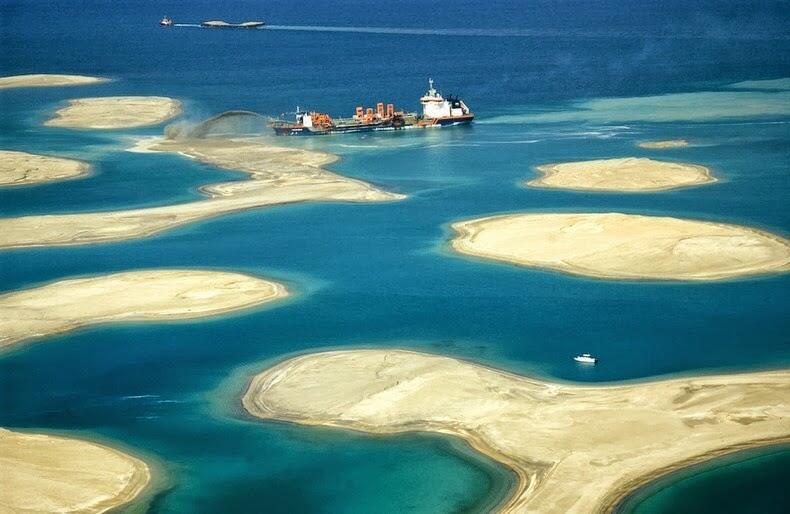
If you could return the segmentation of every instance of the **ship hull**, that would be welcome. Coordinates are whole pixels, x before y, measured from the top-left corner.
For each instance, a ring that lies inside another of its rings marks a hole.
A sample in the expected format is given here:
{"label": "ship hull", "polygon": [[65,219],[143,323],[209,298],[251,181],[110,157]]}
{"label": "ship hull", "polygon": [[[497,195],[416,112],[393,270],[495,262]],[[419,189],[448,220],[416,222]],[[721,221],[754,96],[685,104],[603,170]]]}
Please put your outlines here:
{"label": "ship hull", "polygon": [[371,132],[397,130],[402,130],[416,128],[423,128],[453,126],[470,124],[474,120],[474,115],[470,115],[451,117],[427,119],[423,119],[400,126],[379,123],[373,124],[363,124],[344,126],[339,126],[323,129],[318,129],[289,124],[285,125],[276,125],[272,127],[276,135],[283,136],[308,136]]}
{"label": "ship hull", "polygon": [[318,129],[295,125],[277,126],[272,127],[276,135],[304,136],[354,133],[371,132],[381,130],[393,129],[393,127],[387,127],[380,124],[370,124],[372,125],[341,126],[324,129]]}
{"label": "ship hull", "polygon": [[440,126],[438,127],[464,125],[469,124],[474,120],[474,115],[470,114],[468,115],[451,117],[435,118],[427,120],[423,120],[417,124],[426,128]]}

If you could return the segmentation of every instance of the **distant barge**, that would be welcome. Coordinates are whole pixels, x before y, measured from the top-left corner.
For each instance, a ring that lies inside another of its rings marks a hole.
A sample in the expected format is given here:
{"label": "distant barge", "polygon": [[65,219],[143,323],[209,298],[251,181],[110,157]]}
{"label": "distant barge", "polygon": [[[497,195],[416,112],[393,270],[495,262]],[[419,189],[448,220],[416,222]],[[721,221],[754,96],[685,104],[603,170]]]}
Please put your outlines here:
{"label": "distant barge", "polygon": [[325,135],[334,134],[435,127],[470,124],[475,116],[461,99],[453,97],[444,98],[434,87],[433,79],[429,79],[429,90],[420,100],[423,107],[423,113],[396,111],[393,104],[377,103],[375,112],[372,108],[357,107],[353,117],[334,119],[327,114],[313,111],[309,112],[302,111],[297,107],[294,121],[288,121],[283,119],[275,120],[269,124],[277,135]]}

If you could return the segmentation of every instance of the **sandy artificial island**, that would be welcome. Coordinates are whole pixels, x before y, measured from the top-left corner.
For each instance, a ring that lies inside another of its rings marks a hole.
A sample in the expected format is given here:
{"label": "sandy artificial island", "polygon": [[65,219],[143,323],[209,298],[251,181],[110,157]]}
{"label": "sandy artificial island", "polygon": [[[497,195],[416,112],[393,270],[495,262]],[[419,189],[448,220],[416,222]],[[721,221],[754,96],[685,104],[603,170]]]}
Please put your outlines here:
{"label": "sandy artificial island", "polygon": [[87,325],[109,322],[171,320],[205,317],[278,300],[289,294],[282,284],[243,274],[210,270],[176,269],[154,269],[133,271],[92,277],[63,280],[38,287],[10,292],[0,296],[0,349],[24,340],[72,330]]}
{"label": "sandy artificial island", "polygon": [[544,176],[527,182],[529,186],[564,189],[634,192],[650,192],[698,185],[717,181],[711,175],[708,168],[698,165],[659,161],[645,158],[619,158],[612,159],[570,162],[538,166],[537,170]]}
{"label": "sandy artificial island", "polygon": [[334,174],[322,168],[338,159],[334,155],[313,151],[273,146],[264,140],[219,138],[181,141],[160,140],[145,147],[147,151],[177,152],[214,166],[248,173],[250,179],[204,186],[200,189],[209,198],[192,202],[160,207],[113,211],[55,215],[40,215],[0,219],[0,248],[94,243],[143,237],[181,225],[233,212],[273,205],[307,201],[376,202],[402,199],[402,195],[385,192],[365,182]]}
{"label": "sandy artificial island", "polygon": [[689,141],[682,139],[678,139],[676,140],[648,141],[641,142],[637,144],[638,147],[648,149],[662,149],[681,148],[689,146]]}
{"label": "sandy artificial island", "polygon": [[460,253],[525,266],[551,269],[572,274],[614,279],[687,280],[718,280],[758,274],[786,272],[790,269],[790,242],[779,236],[743,226],[673,218],[610,213],[553,213],[549,214],[515,214],[476,219],[454,223],[452,227],[458,234],[451,242],[452,248]]}
{"label": "sandy artificial island", "polygon": [[82,440],[41,434],[21,433],[0,429],[0,512],[15,513],[53,512],[66,513],[101,513],[132,501],[144,489],[151,479],[149,468],[143,461],[109,447]]}
{"label": "sandy artificial island", "polygon": [[242,400],[245,408],[254,416],[306,424],[338,427],[376,433],[425,431],[456,435],[473,447],[514,470],[520,481],[500,512],[584,513],[605,511],[624,496],[651,479],[682,466],[737,449],[790,439],[788,398],[790,394],[790,371],[687,378],[617,386],[585,387],[537,381],[447,357],[396,350],[352,350],[311,354],[290,359],[255,376]]}
{"label": "sandy artificial island", "polygon": [[101,97],[70,100],[67,106],[56,111],[54,117],[43,124],[48,126],[91,129],[108,129],[131,128],[158,124],[177,116],[181,111],[181,105],[179,101],[167,97],[147,96],[121,96],[117,97]]}
{"label": "sandy artificial island", "polygon": [[87,175],[91,168],[87,163],[81,161],[16,151],[0,150],[0,186],[6,186],[29,185],[74,178]]}
{"label": "sandy artificial island", "polygon": [[107,82],[109,79],[97,77],[76,75],[46,74],[30,74],[23,75],[0,77],[0,89],[32,87],[52,87],[69,86],[86,85]]}

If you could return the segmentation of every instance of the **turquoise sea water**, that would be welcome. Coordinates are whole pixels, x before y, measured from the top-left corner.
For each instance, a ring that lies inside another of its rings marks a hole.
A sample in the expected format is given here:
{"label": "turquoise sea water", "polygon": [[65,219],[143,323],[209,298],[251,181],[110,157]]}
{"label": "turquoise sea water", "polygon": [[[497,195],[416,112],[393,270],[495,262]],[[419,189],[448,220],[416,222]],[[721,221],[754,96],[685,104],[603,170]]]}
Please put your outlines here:
{"label": "turquoise sea water", "polygon": [[[331,169],[409,195],[405,201],[383,204],[307,204],[244,212],[174,229],[152,237],[104,245],[0,251],[0,291],[12,290],[66,277],[148,267],[193,267],[227,269],[260,274],[286,282],[297,294],[284,304],[196,322],[100,326],[50,338],[0,356],[0,426],[74,433],[120,442],[157,459],[168,480],[149,506],[152,512],[249,512],[253,501],[265,502],[269,512],[481,512],[502,500],[512,479],[509,472],[445,438],[415,434],[389,438],[249,421],[236,404],[247,374],[295,352],[343,346],[399,346],[449,354],[540,377],[589,382],[642,379],[656,376],[784,367],[790,360],[787,324],[790,277],[783,275],[707,284],[610,282],[481,262],[447,253],[448,224],[454,220],[510,211],[612,211],[680,216],[746,224],[789,235],[790,137],[787,91],[728,87],[733,82],[790,77],[790,21],[782,2],[641,3],[425,1],[263,2],[169,2],[167,12],[152,2],[0,2],[0,74],[55,72],[106,75],[116,81],[90,87],[0,91],[0,147],[84,158],[95,165],[92,177],[55,184],[0,190],[0,215],[11,216],[159,205],[196,199],[200,185],[241,177],[175,155],[127,153],[135,137],[161,134],[162,127],[113,131],[74,131],[40,126],[52,110],[71,97],[156,93],[181,98],[189,121],[236,107],[273,115],[302,105],[339,113],[382,98],[414,109],[430,75],[444,91],[461,94],[479,116],[472,128],[278,141],[338,153],[342,158]],[[589,194],[519,187],[541,163],[632,155],[697,163],[711,167],[720,181],[709,186],[645,195]],[[257,31],[211,31],[189,28],[161,29],[155,24],[164,13],[181,20],[264,18],[280,28]],[[658,152],[634,147],[639,140],[689,138],[692,147]],[[735,467],[704,483],[713,492],[752,468]],[[583,350],[601,356],[601,366],[578,367],[569,358]],[[658,501],[703,493],[669,488]],[[759,469],[777,481],[787,473],[760,461]],[[774,487],[759,493],[785,502]]]}

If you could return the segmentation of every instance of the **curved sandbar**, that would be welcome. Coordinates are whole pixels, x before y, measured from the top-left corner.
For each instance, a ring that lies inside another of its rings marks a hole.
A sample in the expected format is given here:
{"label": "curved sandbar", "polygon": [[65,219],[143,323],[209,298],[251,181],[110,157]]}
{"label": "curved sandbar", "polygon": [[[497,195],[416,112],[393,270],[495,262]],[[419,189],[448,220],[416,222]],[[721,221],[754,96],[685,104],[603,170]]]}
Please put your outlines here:
{"label": "curved sandbar", "polygon": [[639,479],[691,460],[745,446],[790,439],[789,415],[790,371],[687,378],[617,386],[587,387],[537,381],[448,357],[397,350],[351,350],[310,354],[287,360],[255,376],[243,398],[244,408],[254,416],[311,425],[331,426],[376,433],[427,431],[455,435],[467,441],[471,446],[513,469],[520,478],[517,488],[500,512],[581,513],[598,512]]}
{"label": "curved sandbar", "polygon": [[176,269],[153,269],[132,271],[86,278],[68,279],[33,288],[16,291],[0,295],[0,349],[25,340],[76,329],[82,326],[108,322],[170,320],[206,317],[270,302],[286,297],[289,293],[282,284],[243,274],[210,270]]}
{"label": "curved sandbar", "polygon": [[743,226],[673,218],[611,213],[554,213],[548,214],[515,214],[476,219],[454,223],[452,227],[458,234],[451,242],[452,248],[460,253],[525,266],[550,269],[577,275],[624,280],[646,279],[655,280],[718,280],[758,274],[786,272],[790,269],[790,242],[779,236]]}
{"label": "curved sandbar", "polygon": [[43,124],[48,126],[90,129],[108,129],[131,128],[158,124],[177,116],[181,111],[181,103],[177,100],[165,97],[149,96],[120,96],[118,97],[107,97],[87,98],[70,100],[67,106],[56,111],[54,117]]}
{"label": "curved sandbar", "polygon": [[644,158],[631,158],[624,158],[571,162],[543,165],[536,168],[544,176],[527,182],[528,186],[563,189],[632,192],[651,192],[698,185],[717,181],[711,175],[709,169],[703,166],[660,161]]}
{"label": "curved sandbar", "polygon": [[684,139],[677,139],[675,140],[647,141],[641,142],[637,144],[638,147],[648,149],[663,149],[680,148],[689,146],[689,142]]}
{"label": "curved sandbar", "polygon": [[784,78],[761,80],[749,80],[731,84],[727,87],[735,89],[751,89],[764,90],[781,91],[790,90],[790,78],[786,77]]}
{"label": "curved sandbar", "polygon": [[311,201],[376,202],[402,199],[403,195],[385,192],[365,182],[337,175],[321,168],[337,159],[334,155],[313,151],[272,146],[263,140],[249,139],[196,139],[185,141],[161,141],[145,147],[150,151],[177,152],[215,166],[249,173],[249,180],[223,183],[206,186],[200,189],[210,198],[193,202],[160,207],[116,211],[55,215],[42,215],[0,219],[0,248],[80,244],[114,241],[147,236],[181,225],[233,212],[273,205]]}
{"label": "curved sandbar", "polygon": [[151,479],[150,469],[143,461],[115,449],[83,440],[42,434],[23,433],[0,429],[0,469],[2,473],[2,485],[0,489],[0,512],[19,512],[102,513],[132,501],[147,486]]}
{"label": "curved sandbar", "polygon": [[29,185],[74,178],[87,175],[90,170],[90,165],[81,161],[42,155],[31,154],[26,152],[4,150],[0,150],[0,186],[6,186]]}
{"label": "curved sandbar", "polygon": [[32,87],[49,87],[72,86],[95,84],[109,81],[109,79],[99,77],[76,75],[50,74],[29,74],[23,75],[0,77],[0,89]]}

